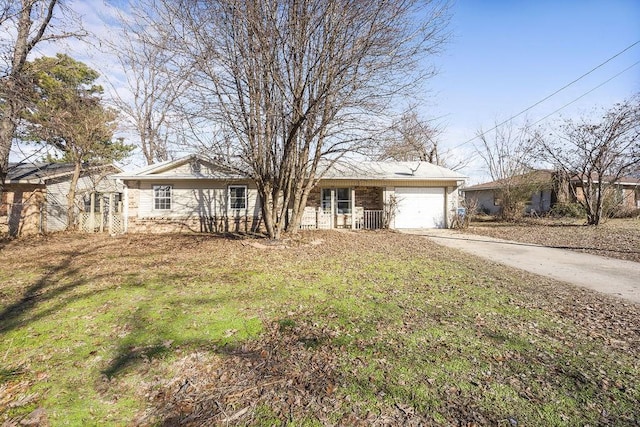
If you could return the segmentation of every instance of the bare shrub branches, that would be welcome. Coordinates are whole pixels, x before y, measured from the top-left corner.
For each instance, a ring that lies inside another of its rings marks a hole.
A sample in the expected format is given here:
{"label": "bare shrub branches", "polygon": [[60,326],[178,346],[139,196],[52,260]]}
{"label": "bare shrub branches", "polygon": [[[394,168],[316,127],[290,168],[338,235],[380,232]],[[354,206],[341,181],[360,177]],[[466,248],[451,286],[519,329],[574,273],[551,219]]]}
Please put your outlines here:
{"label": "bare shrub branches", "polygon": [[513,122],[509,122],[503,125],[496,127],[491,136],[481,130],[477,131],[481,146],[476,147],[476,152],[483,160],[491,177],[498,187],[496,191],[501,203],[501,216],[506,219],[513,219],[521,214],[527,201],[531,198],[532,193],[540,188],[543,183],[536,175],[532,174],[536,151],[527,126],[517,128]]}
{"label": "bare shrub branches", "polygon": [[624,176],[634,173],[640,164],[640,95],[636,95],[605,110],[600,118],[592,119],[585,117],[578,120],[567,120],[556,130],[548,134],[537,133],[536,142],[540,147],[540,155],[562,173],[567,181],[576,181],[578,185],[569,185],[573,198],[585,208],[587,215],[587,224],[596,225],[607,216],[606,207],[608,197],[612,196],[615,186]]}

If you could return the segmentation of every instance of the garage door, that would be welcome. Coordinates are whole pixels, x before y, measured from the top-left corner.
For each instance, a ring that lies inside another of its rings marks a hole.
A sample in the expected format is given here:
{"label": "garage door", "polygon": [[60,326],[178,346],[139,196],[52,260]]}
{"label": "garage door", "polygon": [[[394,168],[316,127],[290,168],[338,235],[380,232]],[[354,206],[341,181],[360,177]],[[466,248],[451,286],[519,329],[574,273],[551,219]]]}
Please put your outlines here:
{"label": "garage door", "polygon": [[395,190],[398,203],[398,207],[395,219],[395,227],[400,229],[413,228],[444,228],[445,196],[444,188],[401,188]]}

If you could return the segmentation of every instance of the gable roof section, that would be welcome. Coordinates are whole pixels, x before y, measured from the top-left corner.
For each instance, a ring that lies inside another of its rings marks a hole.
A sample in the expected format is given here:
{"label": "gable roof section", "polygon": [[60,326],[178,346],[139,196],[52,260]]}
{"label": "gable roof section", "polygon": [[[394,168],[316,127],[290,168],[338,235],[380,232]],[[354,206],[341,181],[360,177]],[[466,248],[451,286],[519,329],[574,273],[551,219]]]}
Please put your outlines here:
{"label": "gable roof section", "polygon": [[[426,180],[435,181],[461,181],[468,178],[461,174],[427,162],[360,162],[344,161],[326,162],[318,168],[323,180],[368,180],[405,181],[409,180],[422,181]],[[121,173],[113,177],[125,180],[153,180],[162,179],[183,180],[206,179],[237,180],[248,179],[248,175],[236,171],[198,155],[190,155],[179,159],[160,163],[144,167],[132,173]],[[199,172],[181,170],[181,167],[192,162],[197,162],[207,166],[206,170]]]}
{"label": "gable roof section", "polygon": [[[7,176],[5,180],[5,184],[45,184],[49,180],[72,175],[75,167],[74,163],[30,163],[23,162],[19,163],[13,163],[9,164]],[[85,165],[85,171],[98,170],[105,167],[109,167],[118,172],[121,172],[121,169],[111,163],[106,165]]]}
{"label": "gable roof section", "polygon": [[[248,179],[248,177],[223,165],[209,160],[201,156],[193,154],[175,160],[158,163],[144,167],[133,172],[126,172],[115,175],[112,177],[123,180],[156,180],[160,179],[183,180],[215,179],[226,180],[233,180]],[[180,167],[191,163],[196,163],[201,166],[205,166],[205,168],[198,170],[191,169],[186,171]]]}

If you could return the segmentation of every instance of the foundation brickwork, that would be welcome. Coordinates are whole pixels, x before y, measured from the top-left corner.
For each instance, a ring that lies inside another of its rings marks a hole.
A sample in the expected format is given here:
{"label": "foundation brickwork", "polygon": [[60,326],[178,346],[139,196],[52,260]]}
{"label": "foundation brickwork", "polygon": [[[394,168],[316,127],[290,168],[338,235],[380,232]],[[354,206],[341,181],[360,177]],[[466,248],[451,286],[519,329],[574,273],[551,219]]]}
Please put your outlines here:
{"label": "foundation brickwork", "polygon": [[144,218],[128,217],[128,223],[127,232],[134,233],[179,233],[183,232],[204,233],[246,233],[259,231],[261,226],[260,218],[248,217],[245,216],[241,217],[218,217],[161,218]]}

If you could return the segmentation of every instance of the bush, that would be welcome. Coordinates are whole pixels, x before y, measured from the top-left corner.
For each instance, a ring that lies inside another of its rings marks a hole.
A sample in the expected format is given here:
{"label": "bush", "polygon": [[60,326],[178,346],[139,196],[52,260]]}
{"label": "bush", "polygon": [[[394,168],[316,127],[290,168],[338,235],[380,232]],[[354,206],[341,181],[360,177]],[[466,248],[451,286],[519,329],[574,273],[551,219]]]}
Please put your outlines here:
{"label": "bush", "polygon": [[613,218],[640,218],[640,208],[620,208],[613,212],[611,216]]}
{"label": "bush", "polygon": [[586,211],[584,207],[578,203],[558,203],[551,209],[550,214],[556,217],[567,217],[578,218],[586,216]]}

